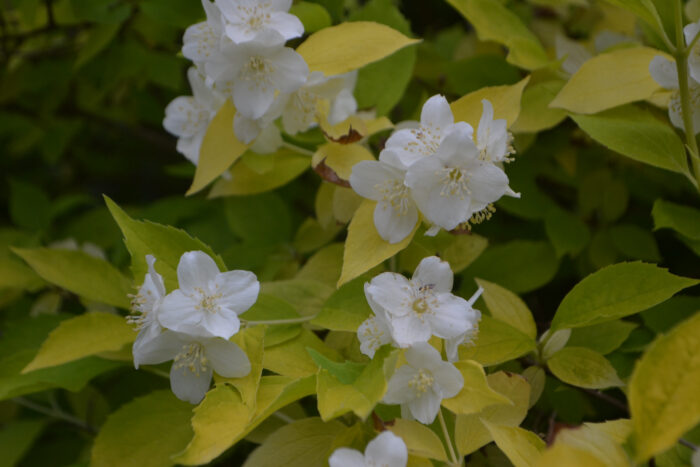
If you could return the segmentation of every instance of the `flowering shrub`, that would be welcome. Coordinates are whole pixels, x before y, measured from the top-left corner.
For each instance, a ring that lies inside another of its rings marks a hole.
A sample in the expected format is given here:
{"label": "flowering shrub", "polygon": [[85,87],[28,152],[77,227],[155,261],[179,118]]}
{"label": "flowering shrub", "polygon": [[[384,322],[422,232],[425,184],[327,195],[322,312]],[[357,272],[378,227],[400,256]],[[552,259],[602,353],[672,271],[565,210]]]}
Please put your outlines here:
{"label": "flowering shrub", "polygon": [[42,4],[14,0],[2,14],[2,101],[0,137],[8,156],[0,164],[8,178],[7,214],[0,229],[0,448],[6,465],[168,466],[173,465],[315,466],[319,467],[469,465],[561,466],[700,465],[700,261],[700,150],[700,2],[693,0],[448,0],[444,2],[321,0],[50,0]]}

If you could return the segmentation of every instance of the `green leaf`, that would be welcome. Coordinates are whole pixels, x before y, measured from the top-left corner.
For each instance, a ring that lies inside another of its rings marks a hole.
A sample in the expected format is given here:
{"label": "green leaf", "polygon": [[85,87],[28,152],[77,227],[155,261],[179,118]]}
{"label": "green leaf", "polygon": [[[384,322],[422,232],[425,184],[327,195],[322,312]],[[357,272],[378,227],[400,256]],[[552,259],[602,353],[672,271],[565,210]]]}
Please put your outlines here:
{"label": "green leaf", "polygon": [[237,344],[245,352],[249,359],[251,364],[251,370],[249,374],[240,378],[225,378],[217,376],[215,380],[217,384],[224,383],[230,384],[237,389],[242,399],[244,404],[252,410],[256,409],[256,397],[258,390],[263,369],[264,342],[267,331],[265,326],[255,326],[241,330],[231,340]]}
{"label": "green leaf", "polygon": [[681,322],[690,317],[700,308],[700,297],[696,296],[681,296],[673,296],[668,300],[659,304],[640,313],[645,326],[656,333],[665,333]]}
{"label": "green leaf", "polygon": [[637,324],[619,320],[607,322],[595,325],[576,328],[572,330],[570,337],[567,343],[568,346],[577,347],[585,347],[595,351],[603,355],[607,354],[619,348],[637,326]]}
{"label": "green leaf", "polygon": [[615,264],[602,269],[586,277],[571,290],[562,301],[553,319],[551,329],[554,330],[592,325],[615,320],[644,310],[665,301],[678,291],[700,283],[698,280],[676,276],[661,268],[652,264],[635,262]]}
{"label": "green leaf", "polygon": [[656,339],[638,363],[630,380],[628,397],[634,434],[635,462],[640,463],[669,448],[687,431],[700,421],[700,400],[697,396],[697,391],[700,386],[700,313],[696,312],[694,316],[677,326],[666,335],[662,335]]}
{"label": "green leaf", "polygon": [[318,4],[302,1],[297,3],[296,3],[290,8],[289,13],[298,17],[301,21],[304,27],[304,32],[310,34],[327,27],[331,26],[332,20],[327,10],[322,6]]}
{"label": "green leaf", "polygon": [[454,115],[455,121],[464,121],[470,124],[473,128],[477,128],[483,112],[482,100],[485,99],[490,101],[494,109],[494,119],[505,119],[509,128],[518,118],[521,108],[521,101],[524,88],[528,83],[530,79],[529,76],[512,85],[492,86],[483,88],[468,94],[451,103],[451,108]]}
{"label": "green leaf", "polygon": [[107,47],[117,34],[121,26],[120,24],[115,23],[113,24],[108,24],[98,25],[92,30],[88,34],[85,46],[81,48],[74,64],[74,68],[77,69],[83,66]]}
{"label": "green leaf", "polygon": [[148,270],[145,256],[151,253],[156,259],[155,268],[163,277],[167,290],[173,290],[178,288],[177,275],[176,271],[180,258],[185,252],[200,250],[212,257],[222,271],[226,271],[226,267],[221,258],[213,252],[211,248],[199,240],[176,228],[147,221],[138,221],[131,218],[115,203],[106,196],[105,201],[114,219],[119,226],[124,236],[124,240],[132,258],[132,263],[131,267],[135,282],[140,284]]}
{"label": "green leaf", "polygon": [[494,365],[515,359],[535,350],[536,344],[534,340],[508,324],[488,316],[482,316],[479,326],[479,332],[473,345],[460,347],[459,351],[460,359],[472,359],[486,366]]}
{"label": "green leaf", "polygon": [[456,414],[468,414],[477,413],[489,406],[493,405],[512,404],[511,400],[489,387],[483,367],[476,362],[467,360],[454,363],[455,367],[459,370],[464,379],[464,385],[461,391],[453,397],[442,401],[442,405],[451,411]]}
{"label": "green leaf", "polygon": [[409,455],[433,459],[443,462],[449,462],[441,440],[430,428],[416,421],[397,418],[387,428],[402,439],[408,447]]}
{"label": "green leaf", "polygon": [[340,360],[340,356],[337,351],[329,347],[313,333],[307,329],[303,329],[299,335],[280,344],[266,348],[263,361],[263,367],[278,374],[298,378],[314,375],[318,372],[318,366],[311,357],[308,352],[308,348],[312,348],[332,360]]}
{"label": "green leaf", "polygon": [[371,310],[364,294],[364,283],[370,279],[367,275],[363,275],[343,285],[329,297],[323,305],[320,313],[312,322],[312,324],[323,327],[330,330],[356,332],[360,324],[371,315]]}
{"label": "green leaf", "polygon": [[545,242],[537,242],[522,240],[516,240],[508,243],[490,247],[466,269],[465,274],[469,276],[477,277],[497,283],[514,292],[521,293],[532,291],[548,283],[555,275],[558,268],[558,261],[554,251],[550,245]]}
{"label": "green leaf", "polygon": [[[275,153],[258,156],[272,160],[272,169],[262,174],[252,169],[246,161],[245,155],[231,169],[228,179],[220,179],[213,185],[208,197],[213,198],[225,196],[257,194],[272,190],[288,183],[300,175],[310,167],[310,157],[284,148]],[[255,155],[250,158],[255,160]]]}
{"label": "green leaf", "polygon": [[537,335],[537,329],[531,312],[527,306],[517,295],[498,285],[481,279],[476,279],[478,285],[484,289],[482,296],[493,317],[511,326],[534,340]]}
{"label": "green leaf", "polygon": [[13,248],[12,250],[29,264],[44,280],[57,285],[87,299],[127,309],[130,307],[129,294],[133,292],[131,282],[113,266],[104,260],[94,257],[82,251],[78,251],[46,248],[28,249]]}
{"label": "green leaf", "polygon": [[672,127],[653,116],[649,111],[635,106],[626,106],[609,110],[593,115],[577,115],[571,116],[579,127],[595,140],[610,149],[634,160],[664,169],[684,174],[688,174],[688,169],[684,144]]}
{"label": "green leaf", "polygon": [[520,114],[512,129],[515,133],[536,133],[554,127],[567,117],[567,112],[563,110],[549,107],[549,105],[564,86],[565,82],[561,80],[551,80],[537,83],[531,85],[526,88],[523,94]]}
{"label": "green leaf", "polygon": [[266,294],[282,299],[296,308],[300,315],[305,316],[317,315],[321,310],[323,303],[334,291],[333,287],[315,280],[291,279],[269,282],[265,282],[261,284],[261,291]]}
{"label": "green leaf", "polygon": [[488,86],[503,85],[511,85],[516,83],[521,79],[520,69],[510,64],[500,55],[483,54],[456,61],[447,62],[446,83],[448,89],[455,94],[463,95]]}
{"label": "green leaf", "polygon": [[241,142],[237,139],[233,130],[233,122],[236,110],[231,101],[227,100],[210,123],[201,144],[197,166],[192,184],[186,194],[191,195],[200,191],[222,174],[247,150],[248,145]]}
{"label": "green leaf", "polygon": [[10,180],[9,186],[10,188],[9,211],[12,220],[15,225],[24,229],[40,231],[45,229],[49,226],[51,219],[51,206],[49,198],[44,191],[34,185],[20,181],[14,180]]}
{"label": "green leaf", "polygon": [[659,32],[660,23],[661,21],[658,13],[652,1],[650,0],[604,0],[607,2],[625,9],[631,12]]}
{"label": "green leaf", "polygon": [[649,72],[649,65],[654,57],[659,56],[670,57],[658,50],[646,47],[632,47],[615,50],[596,56],[586,61],[563,88],[549,106],[556,108],[561,108],[577,114],[592,114],[623,105],[649,98],[659,89],[659,85],[651,76]]}
{"label": "green leaf", "polygon": [[624,385],[617,375],[616,371],[605,357],[594,351],[583,347],[565,347],[554,354],[546,363],[553,374],[563,382],[579,387],[594,389],[600,389]]}
{"label": "green leaf", "polygon": [[506,455],[515,467],[532,467],[536,465],[541,453],[545,450],[545,442],[538,436],[534,432],[517,427],[495,425],[485,421],[485,425],[491,434],[496,444]]}
{"label": "green leaf", "polygon": [[654,220],[654,229],[670,228],[676,231],[685,237],[694,240],[700,240],[700,210],[692,207],[677,204],[660,199],[655,201],[652,211],[652,216]]}
{"label": "green leaf", "polygon": [[560,258],[566,254],[576,256],[587,245],[590,240],[590,231],[586,224],[578,217],[565,210],[557,208],[548,209],[545,219],[545,227],[547,235],[555,249],[558,258]]}
{"label": "green leaf", "polygon": [[182,450],[192,437],[192,429],[189,422],[193,406],[176,398],[169,389],[157,391],[135,399],[122,406],[109,416],[95,439],[92,451],[90,465],[96,467],[122,467],[139,466],[166,467],[176,464],[170,457]]}
{"label": "green leaf", "polygon": [[297,52],[303,57],[309,66],[310,71],[321,71],[328,76],[345,73],[362,67],[370,63],[375,62],[407,46],[419,42],[419,40],[409,38],[394,29],[381,24],[365,21],[359,22],[348,22],[324,29],[313,34],[297,48]]}
{"label": "green leaf", "polygon": [[459,11],[475,28],[480,40],[485,41],[494,41],[506,46],[509,50],[507,58],[508,62],[525,69],[532,70],[547,66],[550,62],[545,51],[536,36],[522,22],[517,15],[508,9],[500,2],[496,0],[448,0],[449,4]]}
{"label": "green leaf", "polygon": [[62,321],[57,328],[52,331],[42,345],[34,359],[21,372],[26,373],[40,369],[59,365],[103,352],[116,351],[135,340],[136,333],[123,317],[105,312],[89,312],[80,316]]}
{"label": "green leaf", "polygon": [[30,449],[35,441],[39,436],[46,425],[45,420],[19,420],[6,423],[0,433],[0,452],[4,453],[0,459],[0,467],[14,467]]}
{"label": "green leaf", "polygon": [[612,227],[609,232],[610,237],[617,250],[626,257],[632,259],[637,259],[652,262],[657,262],[661,260],[660,253],[654,236],[646,229],[633,224],[619,224]]}
{"label": "green leaf", "polygon": [[313,349],[309,348],[307,350],[314,362],[321,368],[327,371],[341,383],[346,385],[354,383],[360,375],[367,365],[350,361],[346,361],[343,363],[334,362]]}

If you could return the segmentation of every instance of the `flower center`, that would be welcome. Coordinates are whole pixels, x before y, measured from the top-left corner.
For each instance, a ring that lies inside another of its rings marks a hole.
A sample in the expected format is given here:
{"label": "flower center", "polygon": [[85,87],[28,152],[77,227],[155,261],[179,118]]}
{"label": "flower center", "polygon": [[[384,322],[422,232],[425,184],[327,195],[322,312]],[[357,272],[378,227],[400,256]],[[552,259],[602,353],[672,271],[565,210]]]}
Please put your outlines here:
{"label": "flower center", "polygon": [[246,18],[244,22],[249,31],[258,31],[264,28],[264,27],[270,20],[270,15],[269,11],[270,7],[270,3],[264,3],[254,6],[246,6],[240,5],[237,7],[243,18]]}
{"label": "flower center", "polygon": [[365,337],[369,343],[369,347],[373,349],[378,349],[382,344],[382,337],[384,333],[377,324],[376,318],[370,320],[367,326],[363,330],[363,337]]}
{"label": "flower center", "polygon": [[415,137],[415,141],[410,141],[404,146],[404,150],[411,152],[416,152],[425,156],[433,155],[438,150],[440,143],[441,132],[439,127],[421,126],[419,128],[410,130],[410,133]]}
{"label": "flower center", "polygon": [[432,386],[434,382],[434,378],[431,372],[425,369],[419,369],[412,379],[408,382],[408,386],[413,389],[414,389],[416,393],[416,397],[419,397],[428,391]]}
{"label": "flower center", "polygon": [[270,76],[276,70],[267,59],[261,56],[252,56],[246,64],[243,71],[241,78],[250,83],[251,87],[258,87],[265,88],[272,84]]}
{"label": "flower center", "polygon": [[383,204],[384,209],[390,206],[394,209],[399,216],[407,214],[410,204],[409,189],[404,184],[402,180],[391,179],[376,185],[375,188],[381,196],[381,201]]}
{"label": "flower center", "polygon": [[216,313],[220,310],[220,306],[218,304],[218,300],[223,296],[219,293],[215,294],[210,294],[206,293],[203,289],[197,287],[196,291],[200,294],[199,303],[195,307],[196,310],[201,311],[212,313]]}
{"label": "flower center", "polygon": [[468,186],[469,179],[469,175],[466,169],[452,168],[447,167],[442,169],[437,175],[441,175],[441,182],[443,186],[440,195],[446,197],[458,196],[462,201],[468,194],[469,196],[471,192]]}
{"label": "flower center", "polygon": [[183,346],[181,352],[176,355],[174,359],[174,367],[177,369],[182,368],[188,370],[198,376],[208,369],[208,359],[206,358],[204,349],[202,345],[198,343],[191,343]]}

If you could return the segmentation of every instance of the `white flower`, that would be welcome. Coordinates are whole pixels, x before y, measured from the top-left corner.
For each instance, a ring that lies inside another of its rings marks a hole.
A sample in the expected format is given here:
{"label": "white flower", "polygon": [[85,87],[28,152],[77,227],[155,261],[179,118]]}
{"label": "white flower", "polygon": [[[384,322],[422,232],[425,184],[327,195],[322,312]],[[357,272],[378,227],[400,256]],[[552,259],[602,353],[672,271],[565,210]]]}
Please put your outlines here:
{"label": "white flower", "polygon": [[[260,138],[273,137],[275,140],[264,146],[267,148],[274,146],[274,149],[266,152],[274,152],[282,143],[281,136],[273,122],[281,115],[284,97],[277,96],[270,107],[261,117],[253,119],[245,116],[239,112],[235,113],[233,129],[237,138],[246,145]],[[262,148],[261,144],[266,144],[261,142],[257,147]],[[260,136],[265,132],[267,136]],[[273,134],[276,130],[277,135]]]}
{"label": "white flower", "polygon": [[[661,56],[657,56],[650,62],[649,69],[652,78],[662,87],[672,91],[669,103],[669,118],[672,124],[679,129],[684,130],[684,126],[679,86],[678,74],[675,62],[667,59]],[[700,84],[694,80],[691,75],[689,81],[689,86],[694,134],[700,132]]]}
{"label": "white flower", "polygon": [[374,213],[374,223],[378,233],[386,241],[390,243],[398,243],[410,234],[418,221],[418,211],[409,188],[404,184],[406,169],[395,153],[383,151],[380,155],[379,161],[361,161],[353,166],[349,182],[351,186],[360,196],[377,201]]}
{"label": "white flower", "polygon": [[264,126],[249,149],[258,154],[270,154],[276,152],[284,143],[279,128],[274,123],[270,123]]}
{"label": "white flower", "polygon": [[[700,82],[700,40],[693,45],[693,46],[689,52],[688,57],[689,72],[691,76],[696,82]],[[690,45],[700,32],[700,21],[688,24],[684,28],[684,32],[686,45]]]}
{"label": "white flower", "polygon": [[515,151],[511,146],[512,136],[507,129],[507,121],[503,119],[494,120],[494,110],[492,104],[485,98],[482,102],[483,110],[477,131],[477,138],[476,145],[479,151],[479,158],[482,160],[496,163],[508,161],[508,156]]}
{"label": "white flower", "polygon": [[162,326],[172,330],[197,336],[229,338],[238,332],[240,327],[239,315],[247,310],[256,302],[260,287],[256,277],[252,272],[239,270],[220,272],[214,260],[204,252],[197,251],[183,253],[178,265],[177,274],[180,288],[167,295],[163,301],[158,318]]}
{"label": "white flower", "polygon": [[192,66],[188,71],[188,77],[194,96],[180,96],[169,103],[165,110],[163,125],[167,131],[178,137],[177,150],[195,165],[198,163],[200,148],[210,122],[224,103],[224,98],[217,92],[207,86],[200,72]]}
{"label": "white flower", "polygon": [[346,119],[357,110],[357,104],[352,92],[354,88],[358,72],[352,72],[342,75],[327,77],[321,72],[315,71],[310,74],[306,83],[298,90],[286,97],[286,102],[283,109],[282,118],[285,132],[292,135],[309,129],[316,123],[318,102],[322,100],[327,100],[330,106],[328,119],[331,124],[336,124]]}
{"label": "white flower", "polygon": [[480,315],[478,311],[472,309],[467,301],[450,293],[453,285],[453,274],[448,263],[434,256],[422,259],[410,281],[400,274],[387,272],[374,277],[365,287],[365,294],[369,304],[377,316],[385,317],[390,329],[392,338],[399,347],[406,347],[422,342],[427,342],[432,335],[446,339],[455,338],[476,328]]}
{"label": "white flower", "polygon": [[445,351],[448,361],[453,362],[458,361],[459,359],[458,349],[460,345],[473,343],[478,333],[478,322],[481,318],[481,312],[473,308],[473,305],[483,292],[483,288],[479,287],[477,291],[467,300],[467,304],[470,308],[470,314],[473,319],[473,326],[468,330],[455,338],[445,339]]}
{"label": "white flower", "polygon": [[225,34],[235,43],[240,43],[255,40],[260,33],[273,32],[279,36],[279,43],[283,44],[287,40],[303,35],[304,29],[303,25],[297,17],[287,12],[291,6],[293,0],[215,0],[226,21]]}
{"label": "white flower", "polygon": [[294,92],[305,83],[308,73],[308,67],[305,61],[295,50],[275,43],[276,32],[265,32],[258,35],[256,41],[227,45],[223,49],[228,61],[225,67],[212,68],[211,77],[215,80],[217,89],[226,94],[231,94],[237,111],[247,118],[256,119],[261,117],[270,109],[277,94],[286,94]]}
{"label": "white flower", "polygon": [[146,255],[146,260],[148,267],[148,271],[145,275],[144,280],[136,295],[132,297],[132,311],[140,314],[137,316],[131,316],[126,319],[131,323],[135,324],[139,333],[133,345],[133,353],[136,365],[138,368],[138,361],[135,357],[140,354],[140,349],[149,342],[161,334],[162,328],[158,319],[158,314],[160,306],[166,294],[164,283],[162,276],[155,271],[154,265],[156,258],[151,255]]}
{"label": "white flower", "polygon": [[[399,158],[407,167],[426,156],[435,154],[446,135],[454,126],[454,118],[449,104],[443,95],[435,95],[426,101],[422,109],[420,124],[416,123],[414,128],[405,128],[394,132],[386,142],[384,149],[394,151]],[[472,126],[462,122],[461,128],[471,137],[473,132]]]}
{"label": "white flower", "polygon": [[204,338],[170,331],[166,331],[140,348],[138,353],[134,353],[135,365],[137,369],[140,364],[158,364],[170,360],[174,360],[170,371],[170,382],[173,393],[180,399],[196,404],[202,400],[210,385],[213,371],[224,377],[231,378],[243,377],[249,374],[251,370],[251,364],[245,352],[236,344],[221,338]]}
{"label": "white flower", "polygon": [[[380,312],[376,315],[372,315],[359,326],[357,332],[360,343],[360,351],[372,359],[376,351],[383,345],[393,342],[389,325],[385,316],[382,310],[378,308],[373,307],[371,308],[376,309]],[[365,290],[369,284],[365,283]],[[366,294],[368,300],[372,299]]]}
{"label": "white flower", "polygon": [[406,467],[408,459],[408,453],[406,444],[402,439],[390,431],[384,431],[367,444],[364,455],[360,452],[356,450],[348,448],[339,448],[335,450],[328,460],[329,467]]}
{"label": "white flower", "polygon": [[406,350],[405,355],[407,364],[397,369],[388,383],[387,392],[382,401],[389,404],[402,404],[402,414],[407,412],[418,421],[425,424],[429,424],[433,422],[440,408],[441,400],[455,396],[462,389],[464,382],[462,375],[456,367],[450,363],[442,361],[439,352],[427,343],[419,343]]}
{"label": "white flower", "polygon": [[221,52],[220,47],[221,40],[224,30],[224,23],[219,9],[217,5],[209,0],[202,0],[202,5],[206,15],[206,21],[194,24],[186,29],[183,39],[183,46],[182,50],[183,56],[193,61],[198,66],[202,66],[205,70],[209,63],[217,62],[222,63],[226,60]]}
{"label": "white flower", "polygon": [[508,178],[503,171],[491,162],[479,160],[479,150],[471,139],[470,134],[461,123],[456,124],[440,145],[434,156],[421,159],[409,167],[406,176],[406,184],[411,190],[412,196],[421,212],[428,221],[446,230],[452,230],[460,224],[469,220],[472,215],[501,198],[504,194],[509,193]]}

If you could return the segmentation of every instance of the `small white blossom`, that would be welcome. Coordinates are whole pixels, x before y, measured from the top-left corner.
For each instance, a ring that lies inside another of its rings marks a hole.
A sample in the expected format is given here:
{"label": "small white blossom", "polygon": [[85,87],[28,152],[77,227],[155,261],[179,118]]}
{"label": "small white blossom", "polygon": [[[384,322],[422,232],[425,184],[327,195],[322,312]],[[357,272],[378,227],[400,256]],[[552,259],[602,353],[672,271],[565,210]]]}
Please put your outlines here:
{"label": "small white blossom", "polygon": [[473,317],[473,325],[470,329],[454,338],[445,339],[445,351],[448,361],[454,362],[459,360],[458,350],[460,345],[473,343],[477,336],[478,332],[478,323],[481,318],[481,312],[473,308],[473,304],[476,302],[483,292],[483,288],[479,287],[477,291],[467,300],[467,304],[470,308],[469,314]]}
{"label": "small white blossom", "polygon": [[400,347],[406,347],[426,341],[433,335],[446,339],[456,338],[475,329],[480,318],[480,312],[473,310],[467,301],[452,294],[453,274],[448,263],[433,255],[423,259],[417,267],[411,280],[400,274],[387,272],[374,277],[365,287],[365,295],[376,316],[384,318],[388,324],[393,341]]}
{"label": "small white blossom", "polygon": [[160,335],[163,330],[158,319],[158,315],[161,304],[166,294],[164,283],[162,276],[156,272],[154,266],[156,259],[153,255],[146,255],[146,260],[148,267],[148,271],[145,275],[144,280],[136,295],[132,297],[132,311],[139,314],[136,316],[131,316],[127,319],[130,323],[135,324],[139,333],[133,345],[133,353],[136,365],[138,368],[138,362],[137,357],[140,353],[141,348]]}
{"label": "small white blossom", "polygon": [[[360,344],[360,351],[372,359],[376,351],[384,344],[393,343],[390,326],[386,317],[382,309],[376,306],[371,307],[379,312],[372,315],[363,322],[358,328],[357,333]],[[371,296],[367,294],[366,290],[369,284],[365,283],[365,293],[368,300],[371,300]]]}
{"label": "small white blossom", "polygon": [[281,44],[290,39],[303,36],[304,28],[300,20],[294,15],[287,13],[292,4],[292,0],[216,0],[217,5],[226,21],[225,34],[235,43],[239,43],[256,40],[261,33],[274,32],[279,36],[278,42]]}
{"label": "small white blossom", "polygon": [[206,21],[194,24],[186,29],[183,39],[183,46],[182,50],[183,56],[191,60],[198,66],[206,70],[210,63],[225,63],[225,58],[220,49],[221,40],[224,30],[224,23],[219,9],[217,5],[209,0],[202,0],[202,5],[206,15]]}
{"label": "small white blossom", "polygon": [[418,343],[406,350],[405,355],[407,364],[397,369],[389,381],[387,392],[382,401],[389,404],[402,404],[402,414],[408,414],[420,422],[426,424],[432,423],[437,415],[442,400],[456,396],[464,385],[463,377],[459,370],[451,363],[442,361],[439,352],[427,343]]}
{"label": "small white blossom", "polygon": [[390,243],[398,243],[408,236],[413,230],[418,220],[418,210],[412,197],[410,189],[405,185],[406,168],[395,153],[383,151],[378,161],[361,161],[353,166],[349,182],[351,186],[360,196],[377,201],[374,213],[374,223],[379,234],[384,240]]}
{"label": "small white blossom", "polygon": [[409,167],[406,176],[406,184],[411,190],[412,196],[421,212],[428,221],[446,230],[453,230],[460,224],[469,220],[473,214],[480,211],[507,193],[512,193],[508,185],[508,178],[502,169],[492,163],[479,158],[480,152],[461,122],[454,126],[440,145],[434,156],[421,159]]}
{"label": "small white blossom", "polygon": [[390,431],[384,431],[367,444],[364,455],[360,452],[356,450],[348,448],[339,448],[335,450],[328,460],[329,467],[406,467],[408,459],[408,453],[406,444],[402,439]]}
{"label": "small white blossom", "polygon": [[514,152],[514,150],[511,145],[512,137],[507,128],[507,121],[503,119],[494,120],[494,108],[489,100],[482,100],[483,111],[477,131],[477,138],[476,145],[479,151],[479,158],[484,161],[496,163],[508,161],[508,156]]}
{"label": "small white blossom", "polygon": [[288,94],[296,91],[305,83],[309,72],[306,62],[296,51],[275,42],[275,33],[265,32],[258,35],[256,41],[225,45],[223,49],[228,61],[224,67],[212,68],[211,76],[219,90],[226,95],[232,95],[234,104],[238,112],[249,119],[259,119],[271,108],[277,94]]}
{"label": "small white blossom", "polygon": [[221,272],[212,258],[201,250],[183,253],[177,268],[179,287],[164,298],[158,318],[162,326],[171,330],[196,336],[229,338],[239,331],[240,323],[238,316],[247,310],[256,302],[260,287],[256,277],[252,272],[240,270]]}
{"label": "small white blossom", "polygon": [[[233,128],[237,139],[245,144],[249,144],[254,141],[257,143],[258,149],[266,149],[263,151],[257,151],[251,147],[254,152],[265,153],[273,152],[279,148],[282,144],[282,138],[274,122],[281,114],[283,102],[283,97],[277,96],[268,110],[260,117],[255,119],[249,118],[238,112],[234,115],[234,123]],[[264,141],[265,138],[273,138],[272,140]]]}
{"label": "small white blossom", "polygon": [[[435,95],[426,101],[422,109],[420,123],[406,123],[413,128],[404,128],[394,132],[386,142],[385,149],[395,152],[399,159],[407,166],[425,157],[435,154],[446,135],[454,128],[454,118],[449,104],[443,95]],[[473,131],[471,126],[463,122],[460,127],[471,138]]]}
{"label": "small white blossom", "polygon": [[[684,126],[678,76],[675,62],[667,59],[661,56],[657,56],[650,62],[649,69],[652,78],[662,87],[672,91],[669,103],[669,118],[672,124],[679,129],[684,130]],[[692,115],[694,134],[700,132],[700,84],[691,77],[689,77],[690,105],[692,111]]]}
{"label": "small white blossom", "polygon": [[249,374],[251,370],[251,364],[246,354],[237,344],[221,338],[204,338],[167,330],[138,349],[138,353],[134,353],[135,365],[137,369],[140,364],[158,364],[166,361],[173,360],[170,372],[170,382],[173,393],[180,399],[195,404],[201,401],[209,388],[213,372],[228,378],[236,378],[243,377]]}
{"label": "small white blossom", "polygon": [[223,104],[225,99],[217,92],[206,85],[200,72],[192,66],[188,71],[188,77],[194,96],[180,96],[175,99],[166,107],[163,125],[167,131],[178,137],[177,150],[195,165],[198,163],[200,148],[210,122]]}

